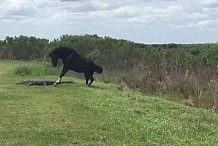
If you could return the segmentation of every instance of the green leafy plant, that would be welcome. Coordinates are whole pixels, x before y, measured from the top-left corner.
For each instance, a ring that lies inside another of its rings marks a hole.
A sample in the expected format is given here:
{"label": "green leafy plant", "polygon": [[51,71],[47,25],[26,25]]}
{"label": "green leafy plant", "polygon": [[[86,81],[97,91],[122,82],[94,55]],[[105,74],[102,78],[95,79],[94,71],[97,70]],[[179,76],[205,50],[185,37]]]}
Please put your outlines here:
{"label": "green leafy plant", "polygon": [[16,68],[15,73],[15,74],[23,76],[27,75],[31,75],[32,73],[32,69],[30,67],[26,66],[20,66]]}

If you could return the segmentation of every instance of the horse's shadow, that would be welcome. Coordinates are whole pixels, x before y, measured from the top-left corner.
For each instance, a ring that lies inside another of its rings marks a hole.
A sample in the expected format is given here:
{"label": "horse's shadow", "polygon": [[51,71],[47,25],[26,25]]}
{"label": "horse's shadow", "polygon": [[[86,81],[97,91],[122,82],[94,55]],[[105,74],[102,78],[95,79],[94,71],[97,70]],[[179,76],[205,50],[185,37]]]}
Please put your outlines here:
{"label": "horse's shadow", "polygon": [[106,89],[103,87],[95,85],[90,85],[92,86],[88,86],[88,88],[99,89]]}
{"label": "horse's shadow", "polygon": [[77,84],[76,87],[82,88],[86,87],[84,88],[89,88],[102,90],[106,88],[96,85],[86,86],[83,85],[85,84],[78,84],[77,82],[67,81],[65,82],[60,82],[55,85],[56,86],[62,84]]}
{"label": "horse's shadow", "polygon": [[[61,81],[63,82],[59,82],[55,85],[66,84],[76,84],[76,82],[70,81]],[[50,85],[54,85],[55,81],[53,84]]]}
{"label": "horse's shadow", "polygon": [[[36,79],[38,80],[23,80],[20,82],[15,83],[17,84],[21,84],[29,86],[54,86],[55,81],[44,80],[40,80]],[[77,82],[71,81],[62,81],[55,84],[55,86],[57,86],[63,84],[77,84]],[[99,89],[106,89],[102,87],[97,85],[92,85],[87,87],[90,87],[88,88]],[[84,87],[82,84],[81,85],[77,85],[83,87]]]}

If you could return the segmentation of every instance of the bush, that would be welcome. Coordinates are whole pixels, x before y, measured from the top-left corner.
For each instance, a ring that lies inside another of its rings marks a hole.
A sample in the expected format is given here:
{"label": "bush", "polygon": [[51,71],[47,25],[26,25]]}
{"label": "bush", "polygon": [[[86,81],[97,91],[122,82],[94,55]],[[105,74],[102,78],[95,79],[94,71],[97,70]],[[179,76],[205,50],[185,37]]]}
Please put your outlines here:
{"label": "bush", "polygon": [[33,64],[24,65],[17,67],[15,71],[15,74],[23,76],[29,75],[36,76],[42,76],[55,75],[59,75],[60,69],[58,68],[54,68],[49,65],[51,64],[46,63],[40,64],[42,63],[31,63]]}
{"label": "bush", "polygon": [[15,71],[15,74],[23,76],[27,75],[31,75],[32,73],[32,69],[30,67],[26,66],[19,66],[21,67],[17,67]]}

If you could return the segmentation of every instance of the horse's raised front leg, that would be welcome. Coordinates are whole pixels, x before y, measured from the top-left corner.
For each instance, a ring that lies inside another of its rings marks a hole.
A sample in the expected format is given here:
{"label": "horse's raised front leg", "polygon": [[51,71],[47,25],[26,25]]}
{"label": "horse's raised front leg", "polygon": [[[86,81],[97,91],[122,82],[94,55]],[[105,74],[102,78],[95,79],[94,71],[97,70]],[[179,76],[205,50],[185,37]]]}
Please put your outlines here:
{"label": "horse's raised front leg", "polygon": [[57,84],[57,83],[61,82],[62,77],[65,75],[68,70],[69,69],[63,68],[60,76],[56,82],[54,84],[55,87]]}

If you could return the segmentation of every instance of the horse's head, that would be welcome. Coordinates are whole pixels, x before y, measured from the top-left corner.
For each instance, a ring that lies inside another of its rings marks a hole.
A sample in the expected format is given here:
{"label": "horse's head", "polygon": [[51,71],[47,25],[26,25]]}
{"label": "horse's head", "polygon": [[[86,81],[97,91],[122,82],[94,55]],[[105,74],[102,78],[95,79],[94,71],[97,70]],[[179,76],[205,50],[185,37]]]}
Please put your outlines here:
{"label": "horse's head", "polygon": [[57,64],[59,57],[56,56],[54,52],[50,52],[49,55],[51,58],[52,62],[52,66],[55,67],[57,66]]}
{"label": "horse's head", "polygon": [[100,66],[96,65],[95,66],[95,72],[100,73],[104,72],[103,71],[103,70]]}
{"label": "horse's head", "polygon": [[72,49],[65,47],[60,47],[58,48],[57,48],[53,50],[49,53],[49,55],[51,58],[53,67],[56,67],[57,66],[57,62],[59,58],[66,61],[66,60],[73,59],[71,58],[76,59],[81,58],[79,54],[75,51]]}

